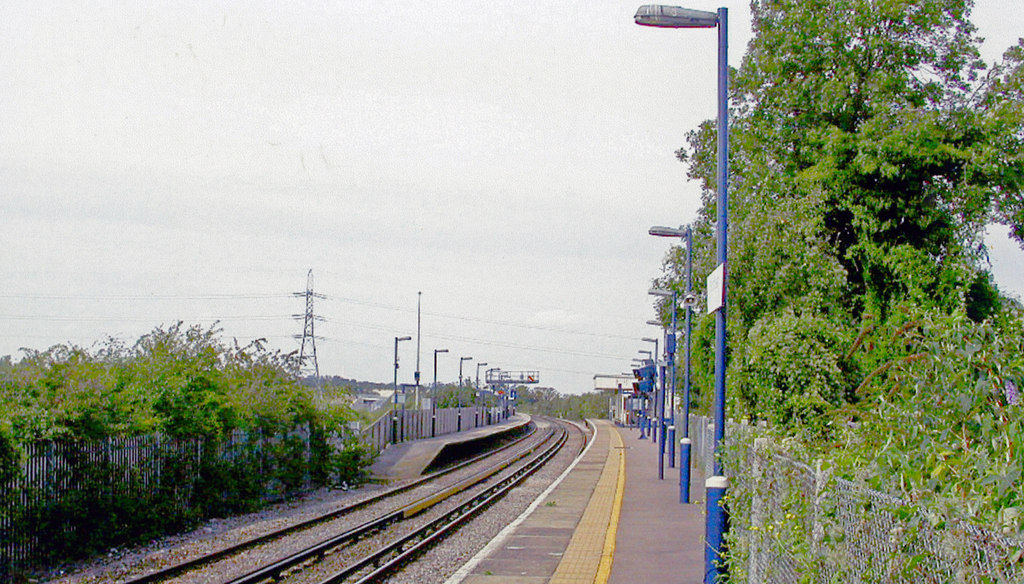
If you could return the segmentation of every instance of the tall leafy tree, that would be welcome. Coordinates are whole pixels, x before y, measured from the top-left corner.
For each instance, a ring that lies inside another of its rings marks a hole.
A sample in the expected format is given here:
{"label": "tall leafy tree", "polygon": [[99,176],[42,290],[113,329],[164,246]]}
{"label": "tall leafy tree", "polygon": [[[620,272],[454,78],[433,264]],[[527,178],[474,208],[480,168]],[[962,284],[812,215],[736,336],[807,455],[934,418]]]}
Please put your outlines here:
{"label": "tall leafy tree", "polygon": [[[734,72],[732,103],[730,286],[731,373],[744,385],[739,405],[766,417],[791,420],[798,411],[806,418],[858,398],[853,389],[890,356],[870,351],[864,335],[891,321],[889,329],[898,331],[907,305],[949,312],[963,309],[976,322],[990,317],[1001,305],[984,265],[983,229],[990,221],[1004,223],[1024,246],[1024,161],[1022,44],[1008,51],[1002,63],[989,67],[979,58],[979,39],[969,19],[972,0],[753,0],[752,6],[754,34],[740,69]],[[707,230],[714,215],[715,127],[708,122],[690,134],[689,146],[678,153],[704,187],[704,207],[694,227]],[[701,270],[710,269],[710,239],[697,254]],[[755,396],[781,388],[781,399],[758,400]],[[796,359],[813,345],[816,359]],[[766,400],[777,410],[765,416]]]}

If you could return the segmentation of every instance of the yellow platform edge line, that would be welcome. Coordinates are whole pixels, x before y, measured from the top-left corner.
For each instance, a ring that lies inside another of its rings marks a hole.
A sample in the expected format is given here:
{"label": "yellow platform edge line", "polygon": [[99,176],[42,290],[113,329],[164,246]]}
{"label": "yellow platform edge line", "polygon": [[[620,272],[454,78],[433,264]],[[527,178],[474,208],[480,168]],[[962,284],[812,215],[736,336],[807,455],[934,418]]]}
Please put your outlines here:
{"label": "yellow platform edge line", "polygon": [[[604,554],[613,552],[615,536],[611,534],[613,550],[607,551],[609,530],[612,526],[616,500],[621,501],[622,496],[621,487],[624,474],[624,457],[616,461],[612,454],[615,450],[620,456],[624,455],[621,438],[613,426],[602,419],[593,424],[596,431],[594,439],[598,440],[597,432],[608,442],[608,451],[595,489],[561,561],[548,581],[549,584],[591,584],[600,581],[598,577]],[[617,530],[617,516],[614,521]],[[610,561],[607,568],[610,574]],[[617,443],[619,448],[612,447]]]}
{"label": "yellow platform edge line", "polygon": [[606,536],[600,564],[594,580],[595,584],[606,584],[610,576],[615,550],[617,532],[624,495],[625,481],[625,457],[624,444],[620,434],[614,426],[611,430],[612,441],[611,447],[618,454],[619,464],[616,486],[612,511]]}

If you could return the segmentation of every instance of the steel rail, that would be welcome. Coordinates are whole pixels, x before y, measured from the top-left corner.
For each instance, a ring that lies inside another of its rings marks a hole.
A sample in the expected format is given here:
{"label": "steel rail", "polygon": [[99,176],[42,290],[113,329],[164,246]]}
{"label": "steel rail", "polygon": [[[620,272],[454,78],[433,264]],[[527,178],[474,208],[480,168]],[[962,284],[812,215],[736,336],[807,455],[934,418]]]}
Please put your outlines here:
{"label": "steel rail", "polygon": [[424,476],[411,482],[397,486],[327,513],[267,533],[173,565],[148,574],[125,581],[124,584],[149,584],[166,580],[234,555],[249,549],[338,518],[368,506],[411,490],[512,448],[533,437],[537,431],[536,425],[531,422],[527,433],[511,442],[451,466]]}
{"label": "steel rail", "polygon": [[339,547],[356,542],[384,529],[393,524],[416,515],[429,508],[484,481],[533,453],[555,433],[551,430],[542,442],[480,472],[474,474],[437,493],[429,495],[321,542],[313,545],[231,580],[226,584],[255,584],[271,579],[277,580],[286,572],[297,566],[322,557]]}
{"label": "steel rail", "polygon": [[[568,439],[568,432],[563,427],[561,437],[551,446],[523,467],[484,491],[469,501],[414,532],[389,544],[327,578],[318,584],[339,584],[372,564],[374,568],[371,572],[356,580],[354,584],[368,584],[378,581],[402,568],[429,548],[451,534],[459,527],[480,514],[496,501],[502,498],[529,476],[541,468],[558,453]],[[381,562],[386,556],[394,554],[391,558]]]}

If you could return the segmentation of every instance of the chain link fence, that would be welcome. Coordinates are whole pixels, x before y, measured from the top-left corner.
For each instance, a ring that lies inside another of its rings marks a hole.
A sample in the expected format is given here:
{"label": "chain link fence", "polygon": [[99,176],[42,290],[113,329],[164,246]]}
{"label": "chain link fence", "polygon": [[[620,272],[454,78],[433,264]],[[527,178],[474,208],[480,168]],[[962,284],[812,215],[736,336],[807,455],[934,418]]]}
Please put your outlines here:
{"label": "chain link fence", "polygon": [[[759,437],[756,427],[731,423],[727,430],[727,441],[745,446],[727,472],[730,482],[730,575],[735,582],[764,583],[846,582],[850,583],[1024,583],[1024,541],[961,521],[946,521],[941,513],[835,476],[818,462],[812,466],[786,456],[782,448],[768,438]],[[690,426],[695,464],[709,474],[713,463],[713,426],[707,417],[692,417]]]}

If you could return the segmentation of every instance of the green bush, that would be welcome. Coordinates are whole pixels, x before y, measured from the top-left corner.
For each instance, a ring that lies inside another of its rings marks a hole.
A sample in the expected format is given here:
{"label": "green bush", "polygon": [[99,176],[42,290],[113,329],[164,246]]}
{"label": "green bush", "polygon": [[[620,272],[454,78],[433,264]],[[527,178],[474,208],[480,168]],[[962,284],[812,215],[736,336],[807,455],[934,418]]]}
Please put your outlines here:
{"label": "green bush", "polygon": [[828,420],[827,413],[846,403],[850,396],[850,367],[841,351],[849,345],[847,332],[827,319],[814,314],[798,314],[786,309],[782,314],[762,317],[750,330],[736,364],[736,384],[738,400],[744,411],[755,418],[766,419],[774,425],[792,428],[820,425]]}
{"label": "green bush", "polygon": [[368,477],[368,468],[375,460],[377,453],[367,445],[357,442],[351,442],[330,457],[330,475],[335,485],[345,485],[353,487],[363,483]]}
{"label": "green bush", "polygon": [[[141,478],[103,462],[86,462],[84,458],[72,460],[56,484],[77,486],[57,496],[49,493],[28,493],[27,500],[39,503],[15,510],[11,519],[18,527],[33,530],[49,558],[64,559],[183,527],[204,518],[257,509],[270,499],[290,496],[307,487],[326,484],[339,468],[354,482],[373,457],[354,446],[345,451],[340,465],[327,439],[334,434],[342,434],[353,413],[349,408],[317,404],[312,389],[300,383],[294,355],[268,351],[261,340],[245,346],[223,344],[217,328],[184,327],[179,323],[169,327],[159,327],[130,346],[112,338],[90,350],[61,344],[44,351],[27,351],[19,362],[0,358],[0,485],[17,476],[21,445],[50,442],[74,444],[114,437],[149,435],[157,432],[192,446],[163,454],[159,487],[139,484]],[[222,457],[222,451],[239,432],[252,437]],[[3,496],[17,497],[5,489]],[[308,441],[297,433],[308,432]]]}

